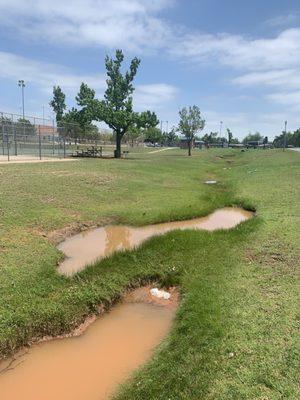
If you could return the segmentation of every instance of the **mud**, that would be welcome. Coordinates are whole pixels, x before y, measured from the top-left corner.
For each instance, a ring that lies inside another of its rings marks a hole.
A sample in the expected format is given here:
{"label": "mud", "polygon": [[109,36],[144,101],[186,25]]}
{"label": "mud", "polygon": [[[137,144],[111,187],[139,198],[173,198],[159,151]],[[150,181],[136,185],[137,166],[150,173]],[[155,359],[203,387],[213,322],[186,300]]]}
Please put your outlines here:
{"label": "mud", "polygon": [[253,213],[244,210],[240,208],[223,208],[216,211],[206,217],[182,221],[169,222],[137,228],[128,226],[109,225],[104,227],[88,230],[72,237],[59,244],[58,249],[62,251],[66,256],[65,260],[59,265],[58,270],[62,275],[70,276],[83,269],[97,260],[108,256],[117,251],[132,249],[138,246],[146,240],[156,235],[161,235],[173,230],[199,229],[203,230],[212,231],[219,229],[229,229],[252,217]]}
{"label": "mud", "polygon": [[171,289],[171,299],[166,301],[152,299],[149,293],[150,287],[138,289],[127,295],[124,302],[114,307],[111,312],[94,321],[80,336],[49,341],[32,346],[26,351],[22,351],[13,358],[0,363],[0,400],[98,400],[107,399],[126,378],[137,368],[150,358],[154,349],[167,334],[171,326],[178,302],[178,294],[175,289]]}

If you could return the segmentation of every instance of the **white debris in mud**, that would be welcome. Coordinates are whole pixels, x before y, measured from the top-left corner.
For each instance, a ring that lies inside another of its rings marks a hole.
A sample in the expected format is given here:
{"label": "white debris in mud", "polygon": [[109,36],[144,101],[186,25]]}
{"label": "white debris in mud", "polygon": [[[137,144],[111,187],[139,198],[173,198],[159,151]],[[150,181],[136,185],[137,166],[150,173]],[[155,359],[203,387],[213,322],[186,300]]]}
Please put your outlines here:
{"label": "white debris in mud", "polygon": [[218,182],[214,180],[208,180],[204,182],[207,184],[215,184]]}
{"label": "white debris in mud", "polygon": [[162,298],[166,300],[170,299],[171,295],[171,294],[163,290],[159,290],[158,288],[154,288],[150,290],[151,295],[156,297],[158,298]]}

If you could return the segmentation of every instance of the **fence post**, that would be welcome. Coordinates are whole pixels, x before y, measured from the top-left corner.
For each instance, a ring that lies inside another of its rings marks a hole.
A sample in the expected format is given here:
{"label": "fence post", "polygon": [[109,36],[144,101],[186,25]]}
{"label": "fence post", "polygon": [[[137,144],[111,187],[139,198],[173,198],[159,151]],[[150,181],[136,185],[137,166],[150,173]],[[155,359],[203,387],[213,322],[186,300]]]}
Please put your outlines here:
{"label": "fence post", "polygon": [[41,161],[42,157],[41,144],[41,137],[40,124],[39,127],[38,131],[39,135],[39,158]]}
{"label": "fence post", "polygon": [[17,145],[16,132],[16,128],[14,122],[12,125],[13,132],[14,144],[14,151],[16,157],[17,155]]}
{"label": "fence post", "polygon": [[7,141],[7,153],[8,161],[10,161],[10,146],[9,139],[9,135],[8,134],[6,135]]}
{"label": "fence post", "polygon": [[4,126],[4,120],[3,113],[1,113],[1,117],[2,129],[2,143],[3,157],[5,154],[5,148],[4,150],[5,142]]}
{"label": "fence post", "polygon": [[53,157],[55,154],[55,131],[54,124],[54,120],[52,121],[53,135],[53,141],[52,146],[53,144],[52,148],[53,146]]}
{"label": "fence post", "polygon": [[64,158],[66,158],[66,139],[64,135],[63,142],[63,146]]}

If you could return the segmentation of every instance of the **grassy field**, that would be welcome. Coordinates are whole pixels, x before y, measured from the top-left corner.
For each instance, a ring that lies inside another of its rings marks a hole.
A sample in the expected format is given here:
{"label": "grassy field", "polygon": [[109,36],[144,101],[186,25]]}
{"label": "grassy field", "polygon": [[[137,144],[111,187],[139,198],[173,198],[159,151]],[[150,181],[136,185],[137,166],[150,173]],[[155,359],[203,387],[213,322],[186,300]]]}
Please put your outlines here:
{"label": "grassy field", "polygon": [[[296,399],[300,398],[299,379],[299,346],[296,342],[299,302],[299,287],[296,280],[299,264],[299,194],[300,157],[298,153],[277,151],[241,151],[221,150],[196,151],[191,159],[179,150],[150,154],[134,154],[127,160],[84,160],[60,164],[10,165],[0,167],[0,352],[3,357],[35,337],[65,332],[78,324],[87,315],[96,311],[99,304],[110,305],[124,289],[149,279],[156,279],[165,284],[179,284],[182,292],[182,301],[171,334],[161,345],[152,360],[127,383],[116,396],[117,400],[165,399],[173,400],[226,399]],[[191,231],[173,232],[159,238],[153,238],[136,251],[117,254],[91,267],[71,279],[58,276],[54,268],[62,256],[46,237],[49,232],[75,223],[103,223],[108,221],[138,225],[205,215],[217,208],[229,205],[240,205],[257,210],[257,217],[229,232],[221,231],[212,233]],[[217,179],[220,184],[213,186],[203,185],[205,179]]]}

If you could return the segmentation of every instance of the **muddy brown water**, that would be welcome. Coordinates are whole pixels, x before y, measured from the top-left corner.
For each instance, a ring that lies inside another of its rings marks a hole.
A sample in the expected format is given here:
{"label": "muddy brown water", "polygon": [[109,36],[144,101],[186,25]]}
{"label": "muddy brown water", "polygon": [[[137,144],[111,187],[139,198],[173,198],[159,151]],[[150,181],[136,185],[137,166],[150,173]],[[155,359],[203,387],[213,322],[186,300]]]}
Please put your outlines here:
{"label": "muddy brown water", "polygon": [[110,313],[104,315],[91,324],[81,336],[58,339],[40,343],[33,346],[24,355],[18,354],[14,363],[10,365],[11,359],[0,363],[0,400],[98,400],[107,399],[124,380],[137,368],[151,357],[154,348],[166,335],[170,329],[177,306],[177,302],[164,301],[166,305],[147,303],[144,298],[142,302],[125,302],[114,307]]}
{"label": "muddy brown water", "polygon": [[108,256],[117,251],[132,249],[138,246],[147,239],[156,235],[161,235],[172,230],[199,229],[211,231],[219,229],[229,229],[252,217],[253,213],[240,208],[228,208],[230,207],[217,210],[208,216],[189,220],[172,222],[150,225],[143,227],[137,227],[110,225],[103,227],[89,230],[75,235],[61,243],[58,247],[66,256],[66,259],[59,265],[58,269],[59,273],[69,276],[81,270],[86,266],[94,262],[98,259]]}

